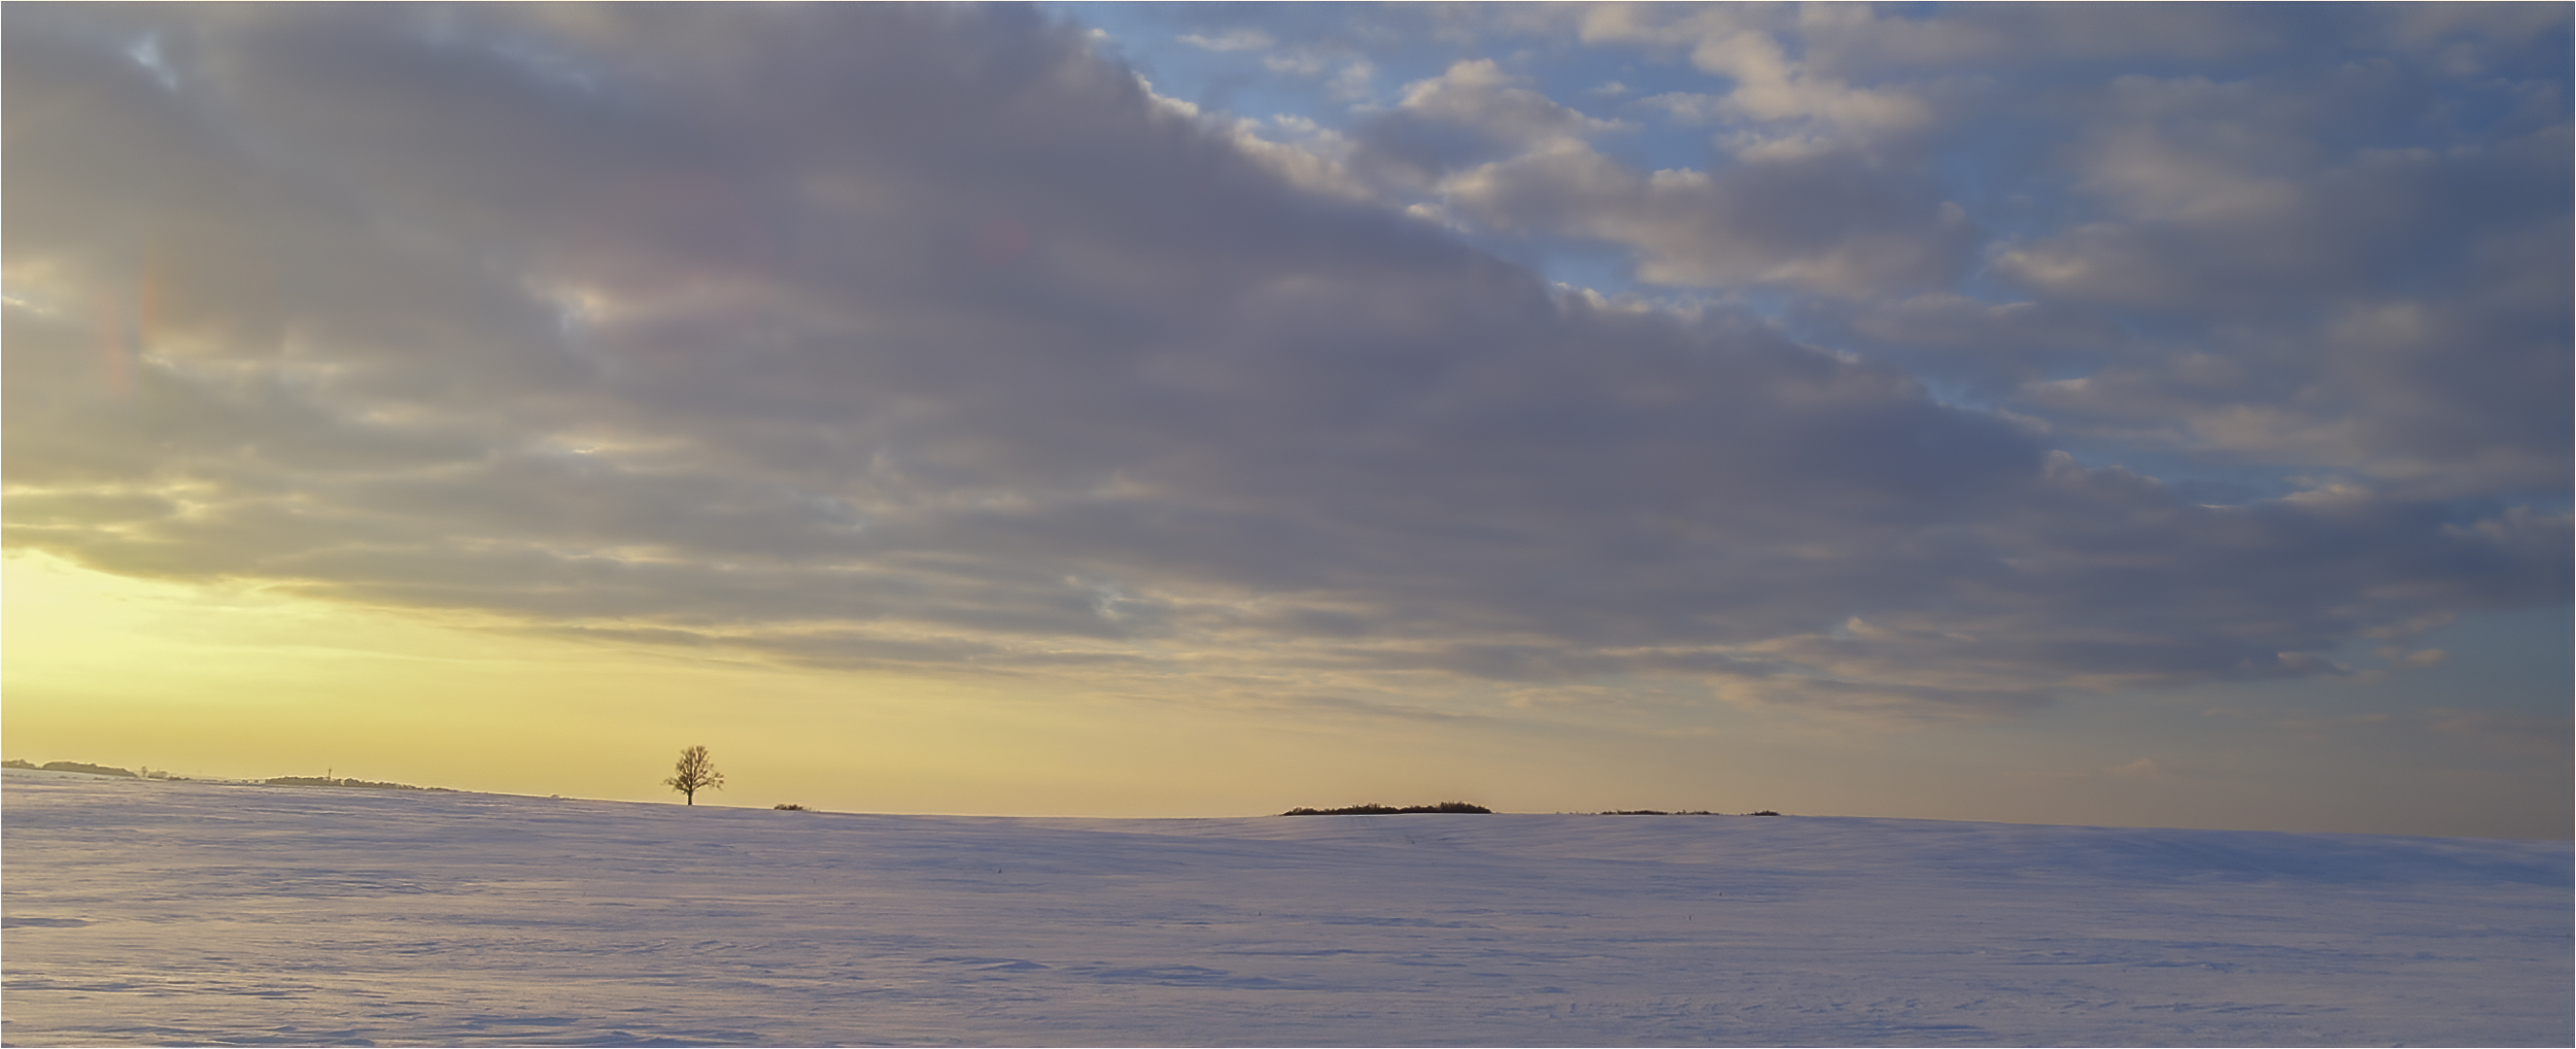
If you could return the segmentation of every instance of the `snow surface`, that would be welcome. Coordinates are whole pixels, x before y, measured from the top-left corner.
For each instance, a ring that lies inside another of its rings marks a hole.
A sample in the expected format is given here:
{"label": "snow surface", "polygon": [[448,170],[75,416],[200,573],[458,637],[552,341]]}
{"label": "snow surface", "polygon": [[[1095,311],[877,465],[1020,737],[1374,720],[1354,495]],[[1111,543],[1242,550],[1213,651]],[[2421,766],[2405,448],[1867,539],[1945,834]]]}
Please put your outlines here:
{"label": "snow surface", "polygon": [[2570,843],[1822,818],[1458,815],[1140,820],[851,815],[486,795],[132,781],[14,770],[6,773],[1,986],[7,1044],[1049,1044],[1053,1045],[2276,1044],[2569,1045],[2572,1029]]}

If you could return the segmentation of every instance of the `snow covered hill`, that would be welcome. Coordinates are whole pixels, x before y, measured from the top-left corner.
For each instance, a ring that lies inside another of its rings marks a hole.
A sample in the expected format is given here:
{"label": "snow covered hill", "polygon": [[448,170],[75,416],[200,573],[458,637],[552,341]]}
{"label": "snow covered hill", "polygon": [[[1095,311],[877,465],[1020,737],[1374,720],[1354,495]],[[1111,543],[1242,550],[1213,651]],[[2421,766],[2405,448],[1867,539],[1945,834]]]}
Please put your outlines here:
{"label": "snow covered hill", "polygon": [[442,794],[135,781],[9,770],[0,809],[6,936],[0,975],[7,1044],[1120,1044],[1406,1045],[1781,1044],[2570,1044],[2571,878],[2569,843],[2036,826],[1873,819],[1478,815],[1141,820],[880,816]]}

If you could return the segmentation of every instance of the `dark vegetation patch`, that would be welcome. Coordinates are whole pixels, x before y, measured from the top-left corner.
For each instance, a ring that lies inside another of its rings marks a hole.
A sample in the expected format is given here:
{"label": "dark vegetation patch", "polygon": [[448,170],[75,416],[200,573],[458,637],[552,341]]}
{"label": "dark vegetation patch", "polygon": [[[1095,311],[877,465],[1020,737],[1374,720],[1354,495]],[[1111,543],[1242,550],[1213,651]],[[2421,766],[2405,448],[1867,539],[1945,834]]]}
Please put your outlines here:
{"label": "dark vegetation patch", "polygon": [[1451,801],[1430,805],[1392,807],[1374,803],[1330,809],[1294,808],[1282,814],[1288,816],[1329,815],[1367,815],[1437,813],[1489,814],[1493,811],[1486,807],[1464,802]]}
{"label": "dark vegetation patch", "polygon": [[800,804],[792,803],[781,803],[773,806],[773,810],[784,811],[809,811],[806,807]]}
{"label": "dark vegetation patch", "polygon": [[69,761],[53,761],[41,766],[42,770],[51,771],[83,773],[93,775],[112,776],[128,778],[139,778],[135,772],[121,767],[112,767]]}

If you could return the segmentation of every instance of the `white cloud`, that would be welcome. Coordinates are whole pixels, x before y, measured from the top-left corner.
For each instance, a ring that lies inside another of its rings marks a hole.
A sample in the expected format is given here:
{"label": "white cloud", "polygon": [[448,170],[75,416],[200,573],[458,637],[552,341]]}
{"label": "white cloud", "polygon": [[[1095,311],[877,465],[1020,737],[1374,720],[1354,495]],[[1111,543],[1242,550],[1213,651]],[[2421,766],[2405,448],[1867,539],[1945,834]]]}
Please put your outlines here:
{"label": "white cloud", "polygon": [[1200,34],[1185,34],[1178,37],[1180,41],[1205,50],[1221,52],[1264,50],[1275,45],[1277,39],[1261,29],[1252,27],[1238,27],[1212,37]]}
{"label": "white cloud", "polygon": [[1560,104],[1527,87],[1525,79],[1507,73],[1492,59],[1460,60],[1439,76],[1406,84],[1400,107],[1409,114],[1475,128],[1504,140],[1523,143],[1545,142],[1625,130],[1620,122],[1595,118]]}
{"label": "white cloud", "polygon": [[[1763,25],[1769,13],[1746,9],[1715,8],[1698,11],[1675,22],[1659,24],[1636,17],[1634,12],[1595,11],[1582,25],[1582,38],[1593,43],[1629,43],[1686,48],[1693,67],[1731,82],[1724,94],[1668,93],[1657,97],[1661,104],[1688,120],[1803,121],[1829,128],[1839,137],[1866,137],[1921,127],[1933,120],[1933,111],[1924,101],[1893,87],[1861,87],[1815,69],[1789,54],[1773,27]],[[1868,18],[1865,12],[1810,11],[1795,28],[1809,35],[1830,36]]]}
{"label": "white cloud", "polygon": [[1329,67],[1329,62],[1322,56],[1310,52],[1287,56],[1264,56],[1262,63],[1264,67],[1274,72],[1304,75],[1317,75]]}
{"label": "white cloud", "polygon": [[1374,64],[1364,59],[1355,59],[1346,63],[1327,85],[1329,96],[1337,101],[1354,102],[1365,100],[1373,94],[1376,69]]}

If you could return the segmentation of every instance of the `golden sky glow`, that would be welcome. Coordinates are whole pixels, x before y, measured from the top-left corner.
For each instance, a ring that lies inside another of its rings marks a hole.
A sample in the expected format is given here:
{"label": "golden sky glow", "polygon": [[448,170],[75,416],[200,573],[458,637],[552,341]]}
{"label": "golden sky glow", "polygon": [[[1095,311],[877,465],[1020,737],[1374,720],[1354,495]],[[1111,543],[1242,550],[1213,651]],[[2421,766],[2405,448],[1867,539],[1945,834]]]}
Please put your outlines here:
{"label": "golden sky glow", "polygon": [[[656,801],[673,797],[657,782],[682,740],[710,744],[729,782],[701,803],[761,807],[787,801],[848,811],[1104,815],[1231,815],[1375,799],[1476,798],[1514,811],[1792,806],[1814,813],[2157,824],[2179,805],[2232,806],[2238,826],[2340,828],[2392,811],[2455,821],[2460,815],[2363,779],[2337,783],[2333,764],[2274,767],[2279,755],[2173,777],[2102,738],[2171,749],[2152,713],[2104,723],[1899,732],[1743,712],[1722,732],[1454,721],[1428,733],[1391,717],[1326,723],[1286,710],[1208,708],[1183,695],[1063,694],[1071,680],[966,680],[818,671],[527,637],[232,588],[202,588],[88,572],[39,553],[0,558],[8,696],[0,727],[12,756],[96,761],[230,779],[325,774],[503,792]],[[2477,792],[2511,794],[2509,777]]]}

